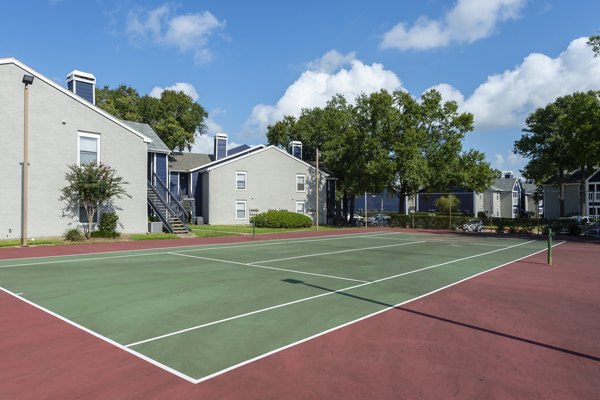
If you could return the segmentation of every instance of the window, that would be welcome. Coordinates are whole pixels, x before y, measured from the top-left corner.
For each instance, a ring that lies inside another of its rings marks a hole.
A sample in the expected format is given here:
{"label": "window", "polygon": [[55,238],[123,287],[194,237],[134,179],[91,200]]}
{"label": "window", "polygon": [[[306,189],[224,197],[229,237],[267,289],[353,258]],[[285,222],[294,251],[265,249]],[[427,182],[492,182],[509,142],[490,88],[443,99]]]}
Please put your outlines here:
{"label": "window", "polygon": [[[88,218],[87,213],[84,207],[80,205],[79,210],[79,222],[83,224],[89,223],[88,222]],[[98,211],[94,214],[92,223],[98,223],[99,218],[98,220],[99,211]]]}
{"label": "window", "polygon": [[246,184],[247,174],[246,172],[242,172],[236,171],[236,189],[239,190],[246,190]]}
{"label": "window", "polygon": [[305,175],[301,174],[297,174],[296,176],[296,180],[297,192],[305,192]]}
{"label": "window", "polygon": [[296,213],[305,214],[305,202],[296,202]]}
{"label": "window", "polygon": [[246,219],[246,201],[236,201],[236,219],[240,220],[245,219]]}
{"label": "window", "polygon": [[97,164],[100,160],[100,153],[99,149],[100,135],[94,134],[83,133],[79,133],[78,136],[78,160],[80,165],[87,164],[92,162]]}

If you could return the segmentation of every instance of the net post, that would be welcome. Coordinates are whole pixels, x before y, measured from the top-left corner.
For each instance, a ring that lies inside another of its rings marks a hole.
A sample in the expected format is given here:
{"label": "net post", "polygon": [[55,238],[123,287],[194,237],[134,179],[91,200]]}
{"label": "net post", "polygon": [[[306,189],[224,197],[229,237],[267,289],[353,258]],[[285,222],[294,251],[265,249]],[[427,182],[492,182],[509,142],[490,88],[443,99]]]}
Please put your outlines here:
{"label": "net post", "polygon": [[548,240],[547,259],[547,264],[549,265],[553,265],[552,258],[552,230],[550,227],[548,230]]}

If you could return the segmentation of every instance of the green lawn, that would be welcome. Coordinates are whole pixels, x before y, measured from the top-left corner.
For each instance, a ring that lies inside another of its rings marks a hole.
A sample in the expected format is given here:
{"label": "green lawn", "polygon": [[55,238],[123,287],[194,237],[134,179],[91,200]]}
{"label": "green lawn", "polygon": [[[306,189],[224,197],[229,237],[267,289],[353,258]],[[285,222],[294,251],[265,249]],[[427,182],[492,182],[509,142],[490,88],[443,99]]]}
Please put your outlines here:
{"label": "green lawn", "polygon": [[[253,227],[248,225],[191,225],[189,226],[193,233],[200,237],[205,236],[200,232],[206,232],[221,233],[222,235],[215,234],[215,236],[232,235],[245,235],[253,233]],[[312,227],[310,228],[301,228],[297,229],[283,228],[255,228],[255,234],[288,232],[297,231],[315,231],[317,227]],[[321,226],[320,225],[319,230],[326,230],[339,229],[335,227]]]}
{"label": "green lawn", "polygon": [[[64,241],[58,239],[30,239],[27,244],[31,246],[38,245],[51,245],[60,244]],[[20,246],[20,239],[14,239],[9,240],[0,240],[0,247],[13,247]]]}

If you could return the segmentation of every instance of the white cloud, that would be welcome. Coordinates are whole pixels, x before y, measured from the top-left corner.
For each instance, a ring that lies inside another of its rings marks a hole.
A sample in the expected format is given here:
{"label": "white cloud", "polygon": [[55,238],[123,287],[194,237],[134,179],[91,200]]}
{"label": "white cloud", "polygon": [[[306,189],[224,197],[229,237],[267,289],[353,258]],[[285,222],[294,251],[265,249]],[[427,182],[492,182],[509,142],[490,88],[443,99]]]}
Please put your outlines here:
{"label": "white cloud", "polygon": [[506,20],[518,18],[520,12],[527,0],[458,0],[453,8],[440,20],[432,20],[425,16],[420,16],[412,27],[408,27],[403,23],[396,24],[390,31],[386,32],[380,45],[383,48],[396,48],[402,50],[414,49],[421,50],[447,46],[452,43],[470,43],[489,36],[493,33],[498,23]]}
{"label": "white cloud", "polygon": [[141,44],[150,43],[156,45],[176,48],[183,52],[193,52],[196,64],[203,64],[211,61],[213,57],[212,53],[207,47],[210,36],[217,31],[225,28],[225,21],[220,21],[209,11],[179,15],[175,15],[175,7],[169,4],[164,4],[153,9],[149,10],[139,8],[129,11],[126,26],[126,33],[132,42]]}
{"label": "white cloud", "polygon": [[267,126],[281,119],[286,115],[298,116],[303,108],[323,107],[335,94],[343,94],[348,101],[352,101],[362,93],[371,93],[383,89],[391,91],[401,88],[402,84],[399,78],[391,71],[387,70],[380,64],[367,65],[356,59],[354,53],[343,55],[335,51],[330,51],[321,58],[309,64],[310,69],[306,71],[293,83],[289,86],[282,97],[274,105],[260,104],[255,106],[243,129],[246,137],[262,138],[266,132]]}
{"label": "white cloud", "polygon": [[168,87],[163,88],[157,86],[152,89],[149,94],[152,97],[159,98],[164,90],[171,90],[179,92],[180,91],[186,94],[191,97],[194,102],[198,101],[199,95],[197,91],[192,84],[184,82],[178,82],[173,85]]}
{"label": "white cloud", "polygon": [[[197,136],[191,150],[192,153],[196,153],[213,154],[214,150],[214,134],[209,133],[199,136]],[[228,141],[228,149],[234,148],[240,145],[239,143]],[[219,132],[223,132],[220,129]]]}
{"label": "white cloud", "polygon": [[464,97],[462,93],[458,90],[453,87],[449,84],[445,83],[441,83],[430,88],[425,91],[433,89],[437,90],[441,94],[443,101],[455,101],[460,107],[464,102]]}
{"label": "white cloud", "polygon": [[522,128],[526,117],[538,108],[552,102],[558,97],[578,91],[596,90],[600,85],[600,58],[594,56],[593,52],[586,44],[588,38],[580,38],[571,42],[567,49],[554,59],[543,54],[535,53],[528,55],[521,64],[510,70],[488,77],[487,81],[480,85],[463,103],[463,110],[474,114],[476,129],[511,128]]}

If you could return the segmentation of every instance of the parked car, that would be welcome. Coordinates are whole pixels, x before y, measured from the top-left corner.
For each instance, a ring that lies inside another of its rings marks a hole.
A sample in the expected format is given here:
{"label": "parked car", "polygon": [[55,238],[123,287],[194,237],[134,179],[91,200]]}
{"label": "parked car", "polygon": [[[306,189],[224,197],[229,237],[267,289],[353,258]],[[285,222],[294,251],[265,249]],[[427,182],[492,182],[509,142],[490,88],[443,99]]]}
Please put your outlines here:
{"label": "parked car", "polygon": [[458,228],[461,230],[467,232],[480,232],[483,228],[483,224],[480,220],[476,219],[472,219],[467,222]]}
{"label": "parked car", "polygon": [[370,225],[387,225],[391,222],[391,218],[389,215],[383,214],[380,213],[367,218],[367,224]]}
{"label": "parked car", "polygon": [[[354,219],[357,224],[362,223],[362,222],[364,219],[364,217],[358,214],[354,214]],[[350,222],[350,215],[348,215],[348,222]]]}

